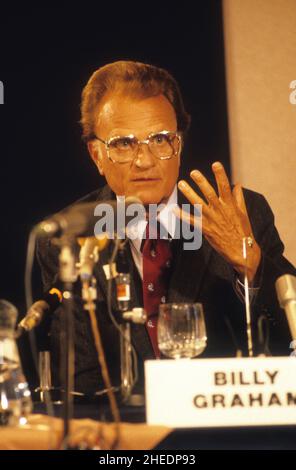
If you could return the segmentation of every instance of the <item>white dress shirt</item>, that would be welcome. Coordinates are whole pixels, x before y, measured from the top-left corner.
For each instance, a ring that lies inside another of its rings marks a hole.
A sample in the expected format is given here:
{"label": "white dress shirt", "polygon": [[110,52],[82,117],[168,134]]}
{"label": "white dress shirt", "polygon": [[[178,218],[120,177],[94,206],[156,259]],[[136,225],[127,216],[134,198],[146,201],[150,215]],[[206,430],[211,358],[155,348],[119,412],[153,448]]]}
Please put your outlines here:
{"label": "white dress shirt", "polygon": [[[177,206],[177,186],[176,184],[169,198],[165,204],[163,204],[158,213],[157,219],[162,225],[169,235],[173,238],[175,233],[176,223],[176,216],[172,209]],[[136,237],[134,236],[129,239],[133,259],[140,275],[141,279],[143,279],[143,258],[141,250],[142,241],[145,233],[146,232],[147,220],[141,220],[139,223],[135,224],[130,229],[134,234],[136,231]],[[117,196],[118,201],[125,196]]]}
{"label": "white dress shirt", "polygon": [[[174,238],[176,226],[176,216],[173,210],[177,205],[178,208],[177,197],[177,186],[176,184],[169,198],[158,213],[157,219],[162,225],[170,236]],[[141,250],[142,241],[146,230],[147,220],[142,220],[131,227],[131,231],[137,234],[131,237],[129,241],[134,262],[142,280],[143,278],[143,258]],[[235,274],[233,286],[236,293],[243,303],[245,299],[244,284],[239,279],[239,278],[236,272]],[[249,287],[250,302],[255,297],[260,287]],[[125,196],[117,196],[117,200],[120,201]]]}

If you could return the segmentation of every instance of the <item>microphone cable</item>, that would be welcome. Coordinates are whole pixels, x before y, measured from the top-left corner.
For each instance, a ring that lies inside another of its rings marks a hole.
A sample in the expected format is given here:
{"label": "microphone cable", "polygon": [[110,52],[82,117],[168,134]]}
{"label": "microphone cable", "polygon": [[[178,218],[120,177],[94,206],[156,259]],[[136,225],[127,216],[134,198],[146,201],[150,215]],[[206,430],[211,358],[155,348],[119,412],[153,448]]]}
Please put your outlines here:
{"label": "microphone cable", "polygon": [[[107,306],[108,314],[113,324],[118,331],[122,338],[126,341],[129,340],[125,336],[120,327],[120,326],[112,312],[112,289],[113,269],[113,265],[117,255],[120,246],[124,246],[128,241],[128,238],[123,242],[116,238],[115,239],[114,248],[111,256],[109,260],[109,276],[107,284]],[[134,378],[133,382],[132,387],[135,385],[138,380],[138,365],[137,354],[132,343],[131,348],[133,357],[134,369]]]}
{"label": "microphone cable", "polygon": [[[37,235],[36,230],[34,227],[30,232],[27,245],[27,249],[25,267],[25,275],[24,280],[25,292],[25,296],[26,310],[28,311],[30,307],[33,303],[32,284],[32,275],[34,260],[36,243]],[[38,356],[35,333],[34,328],[29,332],[29,340],[33,361],[39,382],[40,384],[40,377],[38,363]],[[51,399],[50,392],[46,390],[44,393],[44,398],[46,409],[47,415],[50,417],[54,417],[54,411],[53,404]]]}
{"label": "microphone cable", "polygon": [[258,338],[259,350],[262,351],[259,355],[270,356],[272,356],[269,347],[270,332],[269,323],[267,318],[265,314],[261,314],[258,319],[257,325],[258,329]]}

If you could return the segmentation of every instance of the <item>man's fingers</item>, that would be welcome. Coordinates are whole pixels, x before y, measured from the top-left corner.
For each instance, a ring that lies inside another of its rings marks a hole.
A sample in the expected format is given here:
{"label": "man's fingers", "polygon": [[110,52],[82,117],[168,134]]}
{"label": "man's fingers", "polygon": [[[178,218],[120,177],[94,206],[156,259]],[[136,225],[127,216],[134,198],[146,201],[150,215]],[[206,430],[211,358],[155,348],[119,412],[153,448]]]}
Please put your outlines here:
{"label": "man's fingers", "polygon": [[220,198],[225,202],[228,203],[233,203],[231,189],[229,181],[224,168],[222,164],[219,162],[215,162],[212,166],[212,170],[213,170],[217,185]]}
{"label": "man's fingers", "polygon": [[204,221],[202,221],[201,217],[197,217],[183,210],[176,206],[176,207],[173,208],[173,211],[177,217],[181,220],[186,222],[192,226],[194,226],[199,229],[202,230]]}
{"label": "man's fingers", "polygon": [[193,180],[199,187],[206,199],[210,205],[216,206],[219,204],[219,200],[216,193],[214,189],[204,176],[203,177],[202,173],[197,170],[192,170],[194,171],[191,171],[190,175]]}
{"label": "man's fingers", "polygon": [[183,180],[179,181],[178,186],[179,189],[182,193],[188,200],[191,204],[198,204],[202,205],[203,211],[207,211],[207,205],[203,199],[196,193],[186,181]]}
{"label": "man's fingers", "polygon": [[248,215],[244,197],[241,185],[237,184],[236,184],[233,189],[232,193],[237,206],[245,215]]}
{"label": "man's fingers", "polygon": [[243,192],[241,185],[237,184],[236,184],[232,192],[234,199],[235,202],[238,208],[245,216],[245,222],[246,226],[244,227],[249,231],[250,235],[252,233],[252,229],[248,214]]}

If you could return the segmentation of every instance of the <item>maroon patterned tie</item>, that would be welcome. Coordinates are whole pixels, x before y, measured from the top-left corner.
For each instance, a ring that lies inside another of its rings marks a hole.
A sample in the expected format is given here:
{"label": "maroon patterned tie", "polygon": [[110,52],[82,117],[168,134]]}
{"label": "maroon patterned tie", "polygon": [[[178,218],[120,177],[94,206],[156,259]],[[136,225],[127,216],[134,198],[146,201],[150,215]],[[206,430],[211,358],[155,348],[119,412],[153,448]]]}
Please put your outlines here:
{"label": "maroon patterned tie", "polygon": [[157,324],[159,303],[165,303],[168,289],[172,254],[169,240],[159,238],[159,229],[154,239],[149,238],[149,223],[146,229],[146,241],[145,239],[142,252],[143,258],[143,293],[144,309],[146,310],[148,318],[146,324],[146,328],[148,332],[156,358],[159,358],[161,354],[158,347],[157,338]]}

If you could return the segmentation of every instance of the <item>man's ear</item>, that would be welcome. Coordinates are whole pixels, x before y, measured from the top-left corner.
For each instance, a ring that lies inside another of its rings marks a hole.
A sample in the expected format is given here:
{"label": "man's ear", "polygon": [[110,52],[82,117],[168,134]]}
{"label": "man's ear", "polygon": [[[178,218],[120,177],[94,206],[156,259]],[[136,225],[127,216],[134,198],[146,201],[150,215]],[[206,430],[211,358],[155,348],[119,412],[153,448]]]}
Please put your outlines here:
{"label": "man's ear", "polygon": [[102,155],[101,150],[99,147],[98,142],[92,141],[88,141],[87,144],[88,150],[91,157],[98,169],[101,176],[102,175],[103,177],[104,174],[102,162]]}

